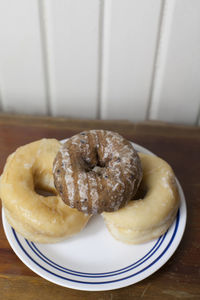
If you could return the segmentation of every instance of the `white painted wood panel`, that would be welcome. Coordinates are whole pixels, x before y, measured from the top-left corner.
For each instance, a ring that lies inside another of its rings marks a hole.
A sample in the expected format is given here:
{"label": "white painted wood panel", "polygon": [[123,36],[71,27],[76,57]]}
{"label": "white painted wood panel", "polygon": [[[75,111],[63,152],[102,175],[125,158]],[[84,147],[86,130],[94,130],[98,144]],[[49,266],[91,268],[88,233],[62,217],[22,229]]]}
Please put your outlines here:
{"label": "white painted wood panel", "polygon": [[152,103],[150,111],[150,119],[156,119],[178,123],[185,123],[194,124],[197,120],[200,101],[200,0],[166,0],[164,15],[162,26],[162,33],[159,48],[159,53],[156,66],[156,71],[154,81],[154,87],[152,97]]}
{"label": "white painted wood panel", "polygon": [[10,111],[24,113],[37,113],[41,114],[46,113],[46,94],[45,90],[41,43],[38,5],[38,1],[34,0],[19,0],[15,1],[9,0],[1,1],[0,2],[0,83],[2,107],[3,111]]}
{"label": "white painted wood panel", "polygon": [[199,105],[199,111],[197,119],[197,122],[196,122],[199,127],[200,125],[200,103]]}
{"label": "white painted wood panel", "polygon": [[99,28],[100,4],[99,0],[61,0],[57,1],[53,0],[46,0],[44,8],[46,25],[46,36],[48,53],[50,93],[52,115],[63,115],[73,117],[84,117],[95,118],[97,114],[98,92],[99,36]]}
{"label": "white painted wood panel", "polygon": [[148,107],[151,84],[157,41],[162,4],[160,0],[143,0],[139,1],[135,0],[106,0],[105,3],[103,42],[102,90],[101,95],[101,114],[102,118],[121,119],[128,119],[136,121],[145,119]]}

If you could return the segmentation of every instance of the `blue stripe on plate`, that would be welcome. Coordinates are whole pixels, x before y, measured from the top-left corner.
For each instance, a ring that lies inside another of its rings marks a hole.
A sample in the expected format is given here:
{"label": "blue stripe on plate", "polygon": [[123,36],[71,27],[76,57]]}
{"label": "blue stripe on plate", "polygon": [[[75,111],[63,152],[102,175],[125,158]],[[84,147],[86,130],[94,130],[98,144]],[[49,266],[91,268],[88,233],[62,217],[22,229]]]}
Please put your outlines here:
{"label": "blue stripe on plate", "polygon": [[[107,281],[103,281],[99,282],[99,281],[94,282],[88,281],[82,281],[73,279],[56,274],[42,266],[29,255],[20,242],[16,233],[12,228],[13,234],[18,244],[21,249],[26,255],[29,259],[42,269],[48,273],[58,278],[69,281],[84,284],[92,284],[90,285],[99,284],[107,284],[122,281],[128,279],[137,275],[145,271],[151,267],[153,265],[160,260],[163,255],[164,255],[171,245],[176,235],[178,229],[180,217],[180,211],[178,211],[175,227],[173,234],[168,244],[161,254],[151,263],[147,266],[141,270],[128,276],[123,277],[123,278],[112,280]],[[76,276],[78,275],[73,275]]]}
{"label": "blue stripe on plate", "polygon": [[[151,254],[151,253],[156,247],[159,244],[159,248],[163,242],[165,238],[167,233],[165,233],[165,235],[160,237],[156,242],[154,246],[150,249],[148,253],[140,259],[132,264],[128,266],[111,272],[99,273],[89,273],[76,271],[71,269],[65,268],[59,265],[48,258],[39,250],[33,242],[30,243],[30,242],[26,240],[27,244],[28,244],[32,251],[34,251],[36,255],[39,257],[48,264],[54,267],[54,266],[59,268],[62,272],[62,270],[72,272],[76,274],[87,275],[106,275],[116,273],[127,269],[139,263],[146,258],[147,256]],[[161,241],[160,245],[159,243]],[[156,251],[158,249],[157,247]],[[37,251],[36,253],[35,250]],[[34,246],[34,250],[33,248]],[[150,256],[148,257],[149,258]]]}
{"label": "blue stripe on plate", "polygon": [[[106,277],[115,276],[129,271],[139,266],[149,259],[160,247],[164,240],[166,236],[166,234],[162,237],[162,241],[161,242],[155,250],[147,257],[147,254],[142,258],[136,262],[123,269],[127,269],[120,272],[120,269],[119,271],[115,271],[104,273],[85,273],[77,272],[73,270],[69,270],[62,267],[59,267],[55,266],[44,259],[35,251],[27,240],[26,241],[31,250],[44,262],[50,266],[64,273],[65,273],[81,277],[97,278],[102,277]],[[155,244],[154,246],[149,252],[149,253],[155,248]],[[161,238],[160,237],[156,244],[157,245]],[[145,256],[147,258],[143,260],[142,262],[142,260]]]}

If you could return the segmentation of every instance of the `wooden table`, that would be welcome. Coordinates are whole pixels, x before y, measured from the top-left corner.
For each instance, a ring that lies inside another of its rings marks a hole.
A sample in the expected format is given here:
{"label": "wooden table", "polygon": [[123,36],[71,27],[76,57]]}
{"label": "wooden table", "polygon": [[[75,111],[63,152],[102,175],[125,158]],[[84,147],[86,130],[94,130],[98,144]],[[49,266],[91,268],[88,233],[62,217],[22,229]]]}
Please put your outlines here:
{"label": "wooden table", "polygon": [[162,123],[150,122],[134,124],[126,121],[100,121],[78,120],[69,120],[58,118],[0,115],[0,172],[2,172],[7,156],[19,146],[44,137],[54,137],[58,139],[66,138],[76,133],[86,129],[94,129],[101,128],[116,131],[125,137],[145,147],[154,152],[169,162],[172,166],[183,187],[187,202],[188,215],[187,224],[184,236],[179,247],[169,261],[159,270],[154,274],[142,281],[131,286],[116,290],[103,292],[89,292],[79,291],[58,286],[41,278],[25,266],[14,253],[7,241],[3,229],[2,224],[0,224],[0,300],[12,299],[29,300],[73,299],[106,300],[138,299],[143,298],[150,299],[200,299],[200,128],[183,126],[176,126]]}

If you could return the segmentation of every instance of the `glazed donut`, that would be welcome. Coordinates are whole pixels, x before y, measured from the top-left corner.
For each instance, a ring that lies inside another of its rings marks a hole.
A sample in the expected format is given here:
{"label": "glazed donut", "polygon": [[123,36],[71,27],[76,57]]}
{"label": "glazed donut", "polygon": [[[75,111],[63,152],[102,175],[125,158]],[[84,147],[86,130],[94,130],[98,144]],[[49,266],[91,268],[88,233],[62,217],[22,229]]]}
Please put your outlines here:
{"label": "glazed donut", "polygon": [[55,186],[64,202],[71,207],[74,207],[83,212],[90,214],[96,214],[105,211],[115,211],[123,206],[133,197],[137,190],[142,177],[142,170],[140,160],[136,152],[131,143],[118,134],[110,131],[102,130],[91,130],[83,132],[72,137],[65,142],[58,153],[54,162],[54,166],[53,170]]}
{"label": "glazed donut", "polygon": [[[87,223],[89,217],[82,213],[65,205],[58,195],[54,186],[52,170],[53,165],[53,161],[60,147],[60,143],[54,139],[43,139],[38,141],[28,144],[19,148],[12,154],[8,158],[2,175],[0,181],[0,195],[5,212],[6,217],[11,226],[13,226],[17,232],[21,233],[24,237],[35,242],[46,243],[56,242],[80,231]],[[46,196],[37,193],[35,189],[47,190],[52,195]]]}
{"label": "glazed donut", "polygon": [[102,213],[103,217],[108,228],[113,237],[123,242],[136,244],[146,242],[158,237],[166,232],[174,220],[176,216],[179,204],[179,195],[174,174],[170,166],[162,159],[156,156],[139,153],[143,170],[143,178],[141,184],[142,189],[147,191],[143,198],[135,198],[139,200],[130,201],[127,206],[113,213]]}

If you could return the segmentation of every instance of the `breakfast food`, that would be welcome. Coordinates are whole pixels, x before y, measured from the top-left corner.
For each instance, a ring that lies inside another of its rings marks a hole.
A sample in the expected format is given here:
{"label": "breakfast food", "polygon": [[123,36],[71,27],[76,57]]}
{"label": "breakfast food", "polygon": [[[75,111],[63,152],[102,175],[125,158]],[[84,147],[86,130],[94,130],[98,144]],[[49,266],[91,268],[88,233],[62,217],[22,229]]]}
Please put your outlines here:
{"label": "breakfast food", "polygon": [[[54,186],[52,168],[55,157],[60,148],[60,143],[54,139],[44,139],[28,144],[19,148],[12,154],[8,158],[2,175],[0,181],[0,195],[5,212],[6,217],[11,226],[13,227],[26,238],[36,242],[47,243],[55,242],[79,232],[87,223],[89,217],[75,209],[68,207],[60,198]],[[46,196],[39,194],[39,190],[48,191]]]}
{"label": "breakfast food", "polygon": [[163,160],[156,156],[139,153],[143,170],[143,178],[141,184],[143,191],[146,190],[143,199],[134,200],[129,202],[126,206],[115,212],[109,213],[105,212],[102,214],[108,228],[112,235],[117,239],[123,242],[136,244],[146,242],[152,239],[157,238],[164,233],[165,233],[174,220],[176,216],[179,204],[179,195],[174,174],[170,166]]}
{"label": "breakfast food", "polygon": [[87,223],[91,214],[101,213],[108,229],[115,238],[123,242],[135,244],[149,241],[165,233],[176,217],[179,204],[179,194],[174,174],[170,166],[163,160],[156,156],[136,152],[131,143],[116,133],[104,130],[91,130],[82,132],[70,138],[63,145],[55,139],[43,139],[18,148],[15,152],[8,157],[0,182],[0,194],[6,218],[11,226],[26,238],[35,242],[50,243],[59,241],[79,232]]}
{"label": "breakfast food", "polygon": [[72,208],[76,208],[81,211],[90,214],[96,214],[105,211],[115,211],[127,204],[131,198],[135,195],[142,177],[142,170],[140,160],[137,153],[131,143],[118,134],[110,131],[102,130],[92,130],[83,132],[72,137],[65,142],[59,150],[54,162],[53,172],[55,185],[57,190],[64,202]]}

